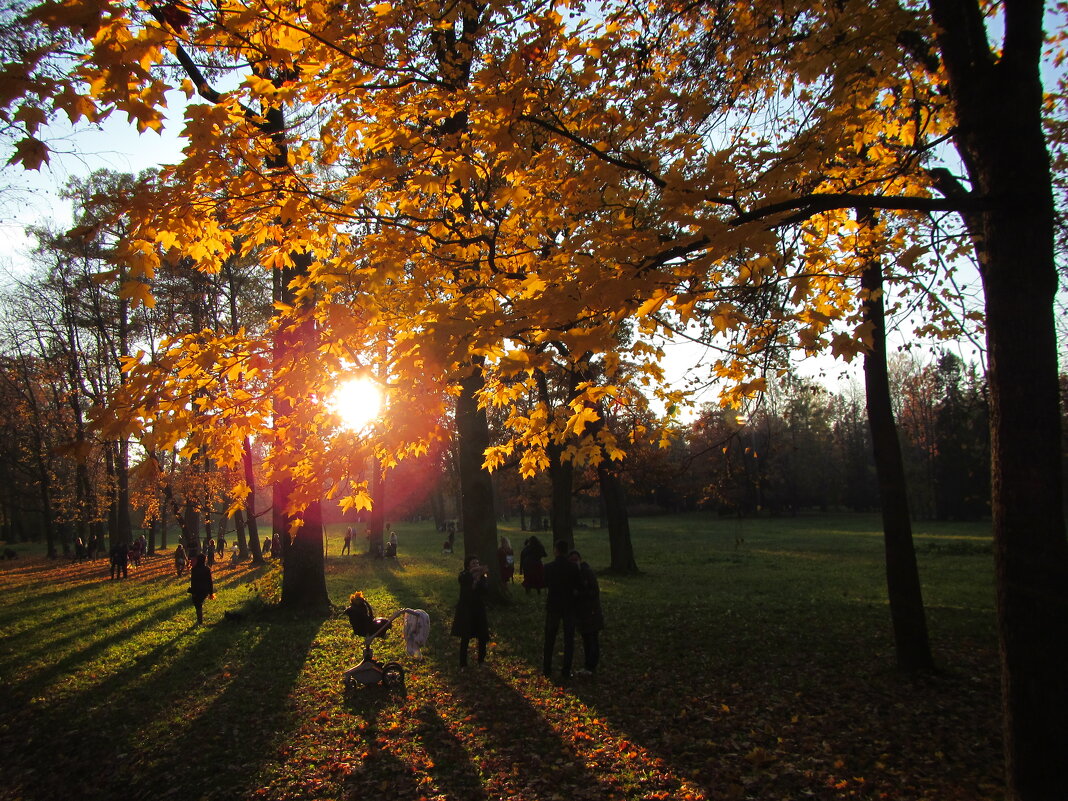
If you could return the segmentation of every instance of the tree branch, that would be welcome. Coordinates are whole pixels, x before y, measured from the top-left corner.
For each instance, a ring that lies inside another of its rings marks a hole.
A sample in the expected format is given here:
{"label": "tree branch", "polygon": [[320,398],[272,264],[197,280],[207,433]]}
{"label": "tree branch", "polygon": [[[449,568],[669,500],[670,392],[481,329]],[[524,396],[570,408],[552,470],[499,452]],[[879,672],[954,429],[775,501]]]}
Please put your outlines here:
{"label": "tree branch", "polygon": [[785,214],[783,218],[773,223],[773,227],[801,222],[816,214],[826,211],[845,208],[932,212],[942,211],[963,213],[977,211],[988,206],[988,201],[970,194],[966,196],[937,198],[902,196],[884,196],[842,193],[825,193],[810,195],[755,207],[730,219],[727,224],[735,226],[763,220]]}
{"label": "tree branch", "polygon": [[641,175],[649,180],[659,188],[663,188],[667,185],[664,180],[643,165],[615,157],[608,154],[571,132],[561,125],[555,125],[534,115],[522,114],[519,119],[536,125],[567,140],[594,155],[605,162],[621,168]]}

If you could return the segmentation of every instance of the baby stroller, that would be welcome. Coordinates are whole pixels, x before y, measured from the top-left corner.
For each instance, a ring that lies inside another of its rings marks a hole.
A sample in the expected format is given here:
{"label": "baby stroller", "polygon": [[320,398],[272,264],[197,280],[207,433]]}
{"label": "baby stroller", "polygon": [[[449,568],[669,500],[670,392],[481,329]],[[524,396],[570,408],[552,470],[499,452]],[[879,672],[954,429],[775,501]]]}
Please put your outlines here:
{"label": "baby stroller", "polygon": [[393,661],[381,663],[373,658],[372,643],[375,638],[385,638],[394,620],[404,614],[426,617],[426,613],[419,610],[401,609],[388,618],[376,617],[370,605],[360,593],[353,593],[350,599],[350,604],[346,611],[355,635],[363,638],[363,658],[361,662],[343,673],[343,684],[346,689],[353,689],[357,684],[370,685],[383,684],[386,688],[392,690],[402,688],[404,681],[404,668],[400,663]]}

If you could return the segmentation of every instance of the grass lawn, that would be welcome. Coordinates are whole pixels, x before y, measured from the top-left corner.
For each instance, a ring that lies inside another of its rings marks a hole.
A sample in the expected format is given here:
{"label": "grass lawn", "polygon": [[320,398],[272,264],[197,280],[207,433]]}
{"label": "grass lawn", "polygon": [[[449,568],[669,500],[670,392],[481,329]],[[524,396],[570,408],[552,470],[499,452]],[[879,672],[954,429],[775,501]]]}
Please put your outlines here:
{"label": "grass lawn", "polygon": [[[456,642],[448,633],[463,554],[440,555],[441,536],[428,524],[398,524],[399,560],[340,557],[342,526],[328,531],[327,581],[337,611],[327,618],[297,618],[271,607],[279,582],[278,568],[215,567],[216,600],[205,604],[206,625],[197,629],[185,579],[176,578],[170,556],[151,557],[126,580],[109,581],[107,562],[48,561],[32,546],[18,545],[19,559],[0,563],[0,799],[425,799],[718,799],[867,799],[979,801],[1001,797],[1000,723],[989,525],[917,524],[917,545],[938,674],[910,678],[895,671],[876,516],[833,516],[741,521],[697,515],[632,520],[639,576],[600,576],[606,618],[600,675],[559,685],[539,675],[544,600],[515,586],[511,605],[489,610],[492,635],[488,665],[459,671]],[[376,659],[401,661],[407,671],[405,694],[391,694],[378,685],[344,693],[339,676],[360,658],[343,608],[354,589],[362,590],[379,615],[414,606],[430,613],[433,633],[421,659],[406,656],[398,625],[374,647]],[[596,571],[608,565],[607,534],[597,528],[579,528],[576,544]],[[518,553],[524,533],[503,524]],[[224,620],[223,610],[244,610],[242,620]]]}

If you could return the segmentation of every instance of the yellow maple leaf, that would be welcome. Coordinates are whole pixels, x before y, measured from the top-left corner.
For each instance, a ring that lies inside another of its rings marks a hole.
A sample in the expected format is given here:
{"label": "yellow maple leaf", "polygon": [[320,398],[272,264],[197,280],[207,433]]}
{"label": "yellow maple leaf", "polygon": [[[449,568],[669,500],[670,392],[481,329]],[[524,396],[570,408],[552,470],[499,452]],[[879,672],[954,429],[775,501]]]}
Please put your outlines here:
{"label": "yellow maple leaf", "polygon": [[580,435],[584,432],[587,425],[600,419],[600,416],[595,409],[585,406],[579,409],[569,418],[566,429],[569,434]]}
{"label": "yellow maple leaf", "polygon": [[147,308],[153,308],[155,304],[155,300],[148,284],[142,281],[135,280],[124,282],[120,290],[120,297],[131,301],[134,308],[143,305]]}

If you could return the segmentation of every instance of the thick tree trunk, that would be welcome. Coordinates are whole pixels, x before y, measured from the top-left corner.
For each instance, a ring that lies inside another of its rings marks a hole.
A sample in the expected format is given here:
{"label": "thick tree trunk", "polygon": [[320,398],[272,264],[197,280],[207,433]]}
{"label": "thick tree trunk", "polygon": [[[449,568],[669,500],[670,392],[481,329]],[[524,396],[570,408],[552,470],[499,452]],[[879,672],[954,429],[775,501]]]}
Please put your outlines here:
{"label": "thick tree trunk", "polygon": [[618,468],[608,460],[604,460],[598,467],[598,476],[610,547],[610,571],[618,573],[634,573],[639,572],[634,557],[629,527],[629,520],[626,508],[625,489],[619,475]]}
{"label": "thick tree trunk", "polygon": [[882,271],[881,264],[873,259],[868,262],[862,276],[862,287],[867,293],[864,303],[864,319],[872,325],[872,345],[863,359],[868,418],[871,431],[883,522],[888,597],[898,666],[908,672],[933,669],[922,591],[911,528],[904,467],[898,434],[893,414],[887,365]]}
{"label": "thick tree trunk", "polygon": [[308,504],[301,516],[302,522],[295,530],[292,536],[282,535],[284,561],[282,595],[282,605],[287,607],[316,610],[329,609],[330,603],[325,581],[325,568],[323,522],[320,501],[315,501]]}
{"label": "thick tree trunk", "polygon": [[[274,557],[283,559],[282,606],[293,609],[320,611],[329,610],[330,602],[325,579],[324,536],[321,503],[318,499],[309,502],[300,513],[290,508],[295,486],[289,475],[284,474],[276,477],[274,485],[275,513],[275,533],[279,538],[281,554],[273,553]],[[276,404],[276,435],[281,439],[301,435],[288,427],[288,417],[292,410],[286,401],[280,399]]]}
{"label": "thick tree trunk", "polygon": [[[279,538],[283,563],[282,607],[323,612],[331,607],[325,579],[324,537],[321,502],[317,495],[319,486],[312,486],[316,496],[299,513],[293,506],[294,496],[313,494],[307,492],[297,493],[294,475],[289,467],[276,468],[274,487],[274,531]],[[299,454],[307,438],[297,414],[296,402],[308,403],[305,399],[294,401],[289,398],[301,396],[284,388],[284,382],[302,371],[312,369],[318,330],[306,307],[304,319],[282,321],[275,334],[273,357],[277,376],[283,369],[287,371],[276,394],[274,405],[274,448]],[[291,283],[310,269],[312,256],[308,254],[294,253],[293,266],[277,271],[275,287],[278,299],[287,305],[297,302]],[[284,129],[282,112],[273,108],[267,118],[280,137]],[[302,481],[316,481],[313,477]]]}
{"label": "thick tree trunk", "polygon": [[567,542],[569,549],[574,547],[573,514],[573,486],[574,466],[572,462],[561,459],[562,446],[550,445],[548,449],[551,490],[551,521],[554,543],[562,540]]}
{"label": "thick tree trunk", "polygon": [[984,284],[989,366],[993,522],[1008,798],[1014,801],[1042,801],[1063,797],[1068,781],[1063,752],[1068,741],[1068,553],[1063,508],[1057,349],[1053,304],[1058,282],[1054,256],[1055,221],[1050,164],[1042,124],[1043,90],[1039,68],[1043,46],[1043,2],[1023,0],[1003,4],[1004,43],[1000,54],[989,51],[984,16],[976,0],[929,0],[958,118],[954,135],[975,193],[990,205],[968,217]]}
{"label": "thick tree trunk", "polygon": [[484,467],[484,454],[489,445],[489,432],[487,415],[484,409],[479,408],[477,394],[484,382],[480,363],[475,363],[470,368],[471,372],[460,381],[460,393],[456,402],[456,415],[459,479],[460,479],[464,554],[476,556],[489,569],[491,594],[503,594],[496,557],[497,545],[497,530],[491,474]]}
{"label": "thick tree trunk", "polygon": [[[1022,214],[1010,223],[988,227],[984,262],[990,378],[992,497],[998,618],[1001,651],[1007,769],[1012,797],[1028,801],[1058,797],[1068,785],[1063,753],[1068,740],[1068,566],[1063,511],[1055,328],[1051,311],[1056,279],[1050,247],[1052,227],[1047,228],[1043,242],[1031,219]],[[1045,264],[1045,275],[1035,267]]]}

